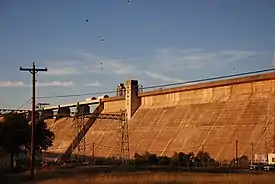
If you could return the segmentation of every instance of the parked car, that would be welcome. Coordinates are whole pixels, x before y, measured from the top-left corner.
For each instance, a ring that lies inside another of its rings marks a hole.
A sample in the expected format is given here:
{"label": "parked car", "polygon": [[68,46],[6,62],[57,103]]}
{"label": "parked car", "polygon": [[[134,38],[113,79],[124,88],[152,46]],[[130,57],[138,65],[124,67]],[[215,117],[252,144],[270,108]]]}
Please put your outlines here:
{"label": "parked car", "polygon": [[249,170],[252,171],[263,171],[264,169],[264,167],[265,165],[261,163],[257,164],[259,163],[255,164],[249,165]]}
{"label": "parked car", "polygon": [[263,169],[265,169],[263,170],[267,172],[271,172],[275,171],[275,165],[265,165]]}

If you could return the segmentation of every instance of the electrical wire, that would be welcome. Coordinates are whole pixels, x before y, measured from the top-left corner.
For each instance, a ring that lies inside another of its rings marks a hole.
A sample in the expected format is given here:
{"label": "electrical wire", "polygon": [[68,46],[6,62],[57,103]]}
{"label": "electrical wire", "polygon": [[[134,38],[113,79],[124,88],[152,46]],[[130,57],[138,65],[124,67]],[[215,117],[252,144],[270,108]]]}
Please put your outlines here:
{"label": "electrical wire", "polygon": [[88,96],[96,95],[107,94],[115,93],[117,91],[108,91],[106,92],[89,93],[75,94],[62,95],[52,96],[45,96],[37,97],[35,98],[41,99],[56,98],[60,98],[73,97]]}
{"label": "electrical wire", "polygon": [[148,89],[155,88],[166,87],[178,85],[193,83],[198,82],[210,81],[220,79],[222,79],[234,77],[247,75],[261,73],[265,72],[274,71],[275,69],[275,68],[269,68],[271,69],[266,69],[254,71],[247,72],[235,74],[228,75],[215,77],[208,78],[202,79],[192,80],[183,82],[173,83],[166,84],[160,85],[151,86],[140,88],[143,89]]}
{"label": "electrical wire", "polygon": [[27,101],[21,105],[17,110],[16,108],[16,111],[20,110],[20,109],[31,101],[31,97],[30,99],[27,100],[29,101]]}
{"label": "electrical wire", "polygon": [[[242,76],[261,73],[272,71],[274,71],[275,69],[275,68],[271,68],[267,69],[260,70],[245,72],[241,73],[228,75],[222,76],[213,77],[209,78],[193,80],[182,82],[175,83],[171,83],[159,85],[149,86],[140,88],[141,90],[148,89],[164,87],[187,84],[200,82],[211,81],[219,79],[223,79],[228,78]],[[99,95],[115,93],[117,91],[108,91],[104,92],[89,93],[75,94],[60,95],[54,96],[45,96],[35,97],[39,99],[60,98],[76,97],[85,96]]]}
{"label": "electrical wire", "polygon": [[[15,111],[15,112],[20,111],[20,109],[31,101],[31,99],[27,99],[29,100],[27,101],[20,106],[16,109],[0,109],[1,112],[4,111],[2,112],[9,111],[11,113]],[[22,111],[23,111],[23,110],[22,109]],[[1,114],[1,113],[0,113],[0,114]]]}

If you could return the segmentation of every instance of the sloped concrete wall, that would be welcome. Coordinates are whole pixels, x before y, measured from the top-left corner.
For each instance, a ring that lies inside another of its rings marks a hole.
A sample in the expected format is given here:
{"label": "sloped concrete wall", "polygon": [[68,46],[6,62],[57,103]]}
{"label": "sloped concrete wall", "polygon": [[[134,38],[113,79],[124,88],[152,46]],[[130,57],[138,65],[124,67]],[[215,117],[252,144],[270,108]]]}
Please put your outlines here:
{"label": "sloped concrete wall", "polygon": [[[85,135],[86,139],[86,153],[89,157],[93,155],[93,143],[96,151],[95,154],[96,157],[102,157],[118,155],[115,151],[119,151],[114,149],[114,152],[115,153],[109,154],[109,153],[116,144],[117,131],[118,123],[116,120],[96,119],[90,128]],[[56,160],[64,154],[75,138],[75,127],[74,123],[73,118],[68,117],[62,118],[56,121],[49,119],[45,120],[48,126],[55,134],[55,139],[51,148],[47,150],[47,152],[56,154]],[[103,109],[101,113],[115,113],[120,112],[120,109],[123,109],[125,104],[124,97],[110,97],[102,100]],[[88,122],[90,120],[87,118],[85,118],[85,122]]]}
{"label": "sloped concrete wall", "polygon": [[[237,138],[239,142],[239,155],[245,155],[250,156],[251,150],[251,143],[254,142],[254,153],[272,152],[273,148],[273,140],[275,109],[275,74],[271,73],[220,81],[167,89],[156,91],[140,93],[141,105],[132,118],[129,123],[130,150],[132,156],[136,153],[142,153],[147,151],[161,155],[171,155],[179,151],[195,153],[202,149],[208,152],[215,158],[219,160],[230,160],[235,157],[235,142]],[[95,157],[109,157],[116,156],[120,150],[117,144],[119,122],[115,120],[103,120],[97,119],[88,131],[86,135],[86,154],[89,156],[95,155]],[[64,152],[74,137],[72,120],[64,118],[55,122],[49,121],[49,125],[56,135],[56,139],[51,150],[60,153]],[[111,113],[118,112],[125,107],[125,102],[124,97],[111,97],[107,99],[103,99],[104,105],[103,113]]]}
{"label": "sloped concrete wall", "polygon": [[275,110],[274,100],[275,96],[274,92],[275,74],[266,74],[262,75],[209,83],[151,92],[140,94],[141,100],[141,105],[136,113],[130,123],[130,141],[131,155],[133,156],[135,152],[140,153],[148,151],[160,155],[171,155],[175,152],[181,151],[186,152],[197,152],[203,149],[208,152],[217,159],[221,160],[225,159],[230,160],[235,157],[235,142],[237,138],[239,142],[239,155],[245,155],[250,156],[251,152],[251,143],[254,142],[254,153],[272,152],[273,148],[273,138]]}
{"label": "sloped concrete wall", "polygon": [[269,96],[271,91],[274,91],[274,80],[264,81],[252,82],[237,84],[228,85],[227,83],[223,86],[215,87],[211,87],[211,86],[200,89],[199,85],[190,86],[185,89],[184,87],[164,91],[160,91],[149,93],[145,93],[140,95],[141,99],[141,104],[143,108],[150,108],[169,107],[177,105],[200,104],[205,103],[218,102],[222,102],[230,100],[237,101],[241,101],[247,99],[249,99],[252,95],[254,99],[258,97],[260,98]]}
{"label": "sloped concrete wall", "polygon": [[45,120],[49,128],[54,132],[55,136],[55,138],[53,142],[53,146],[46,151],[54,153],[59,154],[56,158],[57,159],[63,154],[70,145],[71,142],[74,138],[75,132],[74,134],[74,129],[73,118],[62,118],[56,121],[55,121],[52,119]]}

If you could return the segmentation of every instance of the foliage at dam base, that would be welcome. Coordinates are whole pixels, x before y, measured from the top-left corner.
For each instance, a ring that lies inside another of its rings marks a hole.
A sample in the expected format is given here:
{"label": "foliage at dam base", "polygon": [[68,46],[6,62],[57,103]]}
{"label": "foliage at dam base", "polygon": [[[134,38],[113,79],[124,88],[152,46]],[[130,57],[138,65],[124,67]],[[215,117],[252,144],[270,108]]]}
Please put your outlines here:
{"label": "foliage at dam base", "polygon": [[[174,153],[173,157],[163,156],[157,156],[156,154],[152,154],[148,152],[141,154],[135,153],[134,158],[129,160],[119,160],[114,157],[106,158],[94,158],[94,162],[92,158],[86,158],[87,162],[84,164],[89,165],[127,165],[135,167],[143,167],[160,166],[169,168],[170,167],[178,167],[193,168],[197,168],[201,167],[206,168],[230,167],[246,168],[249,166],[250,162],[247,156],[242,156],[237,159],[234,158],[230,161],[218,161],[212,158],[207,152],[199,151],[196,155],[193,153],[189,153],[187,154],[182,152]],[[65,164],[78,164],[83,165],[75,161],[71,160]]]}

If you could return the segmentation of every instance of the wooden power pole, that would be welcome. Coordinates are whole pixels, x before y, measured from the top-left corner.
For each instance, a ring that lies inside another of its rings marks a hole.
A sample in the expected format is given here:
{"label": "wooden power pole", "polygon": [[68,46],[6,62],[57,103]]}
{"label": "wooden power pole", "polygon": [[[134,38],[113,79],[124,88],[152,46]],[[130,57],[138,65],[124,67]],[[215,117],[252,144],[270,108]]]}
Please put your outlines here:
{"label": "wooden power pole", "polygon": [[237,138],[236,141],[236,148],[235,152],[236,156],[236,167],[238,167],[238,146],[239,142]]}
{"label": "wooden power pole", "polygon": [[36,139],[35,131],[36,127],[35,126],[35,91],[35,81],[36,83],[35,75],[40,71],[47,71],[47,68],[40,69],[35,67],[35,63],[33,61],[33,65],[32,68],[26,68],[20,67],[19,71],[27,71],[31,73],[32,75],[32,109],[31,126],[31,147],[30,162],[30,166],[31,178],[35,177],[34,176],[34,169],[35,151],[35,137]]}
{"label": "wooden power pole", "polygon": [[92,152],[93,150],[92,155],[92,160],[94,166],[95,163],[95,145],[93,141],[92,146]]}
{"label": "wooden power pole", "polygon": [[254,147],[254,143],[252,141],[251,146],[251,163],[250,163],[252,166],[253,162],[253,157]]}

